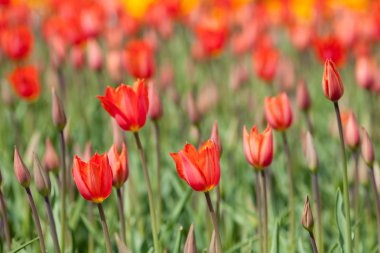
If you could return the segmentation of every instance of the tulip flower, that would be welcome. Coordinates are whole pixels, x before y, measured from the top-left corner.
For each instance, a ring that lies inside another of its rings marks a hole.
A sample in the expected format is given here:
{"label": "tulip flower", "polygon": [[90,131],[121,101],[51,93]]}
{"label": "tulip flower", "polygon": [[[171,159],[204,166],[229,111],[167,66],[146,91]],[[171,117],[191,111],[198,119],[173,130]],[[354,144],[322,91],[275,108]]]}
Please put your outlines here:
{"label": "tulip flower", "polygon": [[359,86],[360,87],[368,90],[371,89],[374,84],[375,80],[376,67],[375,64],[372,59],[371,59],[367,56],[361,56],[356,60],[355,71],[355,75],[356,81]]}
{"label": "tulip flower", "polygon": [[159,120],[162,117],[163,113],[162,105],[160,96],[156,87],[152,84],[149,87],[148,91],[149,99],[149,118],[150,116],[151,120],[155,121]]}
{"label": "tulip flower", "polygon": [[216,143],[212,140],[208,140],[197,150],[190,144],[186,144],[183,149],[177,153],[170,153],[176,165],[177,172],[180,178],[182,178],[193,190],[203,192],[205,193],[206,200],[217,236],[218,252],[221,252],[221,243],[217,220],[212,203],[208,192],[217,186],[220,178],[219,149]]}
{"label": "tulip flower", "polygon": [[24,25],[19,26],[7,28],[2,32],[1,37],[1,47],[6,55],[8,57],[12,60],[17,61],[23,60],[29,56],[32,50],[33,46],[33,36],[30,30],[30,28]]}
{"label": "tulip flower", "polygon": [[278,68],[279,60],[280,56],[278,51],[274,48],[270,47],[259,47],[254,51],[252,59],[254,71],[258,77],[265,81],[269,83],[273,81],[276,75]]}
{"label": "tulip flower", "polygon": [[293,117],[290,101],[286,93],[282,92],[281,94],[276,97],[265,97],[265,112],[266,118],[270,126],[274,129],[278,131],[283,131],[290,127]]}
{"label": "tulip flower", "polygon": [[309,233],[310,238],[313,250],[314,253],[318,253],[318,251],[314,237],[313,229],[314,223],[313,219],[312,210],[310,206],[309,198],[307,195],[306,200],[304,206],[302,217],[302,224],[303,226]]}
{"label": "tulip flower", "polygon": [[82,197],[89,201],[97,204],[102,223],[103,229],[104,234],[106,242],[107,253],[111,253],[111,247],[107,224],[105,218],[103,209],[101,203],[111,194],[112,188],[113,175],[112,170],[110,166],[108,158],[106,153],[100,155],[96,153],[95,154],[88,163],[84,162],[77,156],[74,157],[72,172],[73,179]]}
{"label": "tulip flower", "polygon": [[119,154],[117,147],[113,144],[108,153],[108,158],[110,166],[111,166],[113,178],[112,184],[115,188],[119,188],[124,184],[127,179],[129,174],[128,161],[127,152],[125,144],[123,142],[121,151]]}
{"label": "tulip flower", "polygon": [[217,144],[219,151],[220,156],[222,155],[223,151],[222,143],[220,137],[218,127],[218,123],[215,119],[213,126],[210,138],[212,140]]}
{"label": "tulip flower", "polygon": [[373,167],[373,164],[375,160],[375,155],[373,145],[368,135],[367,131],[363,128],[362,129],[362,135],[361,152],[363,160],[364,160],[368,167]]}
{"label": "tulip flower", "polygon": [[344,91],[344,87],[339,73],[334,62],[330,59],[327,59],[324,66],[324,70],[322,82],[322,86],[324,94],[327,98],[333,102],[338,101],[343,95]]}
{"label": "tulip flower", "polygon": [[55,150],[51,141],[48,137],[45,142],[45,152],[42,160],[43,168],[47,171],[57,172],[57,171],[59,168],[59,159],[58,155]]}
{"label": "tulip flower", "polygon": [[142,40],[133,40],[128,42],[125,48],[123,56],[123,63],[125,68],[129,75],[133,76],[135,78],[144,78],[149,79],[154,75],[155,69],[155,65],[154,54],[153,50],[150,45],[146,41]]}
{"label": "tulip flower", "polygon": [[310,115],[309,111],[311,106],[311,100],[308,88],[304,80],[300,80],[300,81],[297,87],[296,100],[298,106],[302,111],[304,115],[307,125],[309,131],[313,133],[313,126]]}
{"label": "tulip flower", "polygon": [[360,143],[360,139],[359,126],[355,116],[353,112],[350,112],[348,117],[346,125],[344,128],[344,134],[345,140],[348,146],[353,150],[357,149]]}
{"label": "tulip flower", "polygon": [[104,109],[114,118],[122,129],[133,132],[137,132],[144,126],[149,107],[148,90],[143,80],[137,80],[132,87],[122,84],[115,89],[112,87],[107,86],[106,92],[104,96],[98,96],[98,98],[101,102]]}
{"label": "tulip flower", "polygon": [[37,100],[40,94],[40,86],[37,68],[31,65],[27,65],[29,66],[17,67],[13,71],[8,77],[9,81],[17,95],[22,98],[28,101],[33,101]]}

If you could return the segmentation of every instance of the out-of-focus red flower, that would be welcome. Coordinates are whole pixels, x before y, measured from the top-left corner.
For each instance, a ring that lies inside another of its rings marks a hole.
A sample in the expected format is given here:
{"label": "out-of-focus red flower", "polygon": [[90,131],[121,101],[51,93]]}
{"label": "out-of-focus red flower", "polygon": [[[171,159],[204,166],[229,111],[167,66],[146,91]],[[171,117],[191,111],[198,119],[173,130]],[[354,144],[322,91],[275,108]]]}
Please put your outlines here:
{"label": "out-of-focus red flower", "polygon": [[103,65],[103,61],[102,50],[99,44],[96,40],[92,39],[93,40],[89,40],[87,44],[87,61],[90,68],[95,71],[99,71],[102,67]]}
{"label": "out-of-focus red flower", "polygon": [[292,26],[291,26],[289,31],[290,33],[289,37],[291,41],[295,48],[302,51],[309,47],[311,42],[311,40],[313,33],[312,27],[308,25],[302,24],[296,24]]}
{"label": "out-of-focus red flower", "polygon": [[190,144],[186,144],[183,149],[177,153],[170,153],[171,157],[172,157],[176,164],[176,168],[179,176],[192,188],[196,191],[206,192],[211,190],[218,185],[220,177],[219,151],[217,146],[212,140],[208,140],[202,145],[198,151]]}
{"label": "out-of-focus red flower", "polygon": [[371,88],[375,81],[375,73],[376,69],[375,62],[367,56],[362,56],[357,58],[355,68],[355,75],[357,83],[361,88],[367,89],[371,89]]}
{"label": "out-of-focus red flower", "polygon": [[314,42],[315,51],[320,62],[323,63],[327,60],[329,59],[333,61],[337,66],[342,66],[345,62],[346,55],[346,51],[343,45],[337,38],[332,35],[324,37],[317,37]]}
{"label": "out-of-focus red flower", "polygon": [[232,50],[234,54],[239,55],[244,53],[248,51],[252,48],[255,41],[257,37],[258,31],[258,26],[253,24],[248,24],[244,26],[243,25],[242,31],[234,35],[231,39],[231,44]]}
{"label": "out-of-focus red flower", "polygon": [[152,82],[149,86],[149,92],[148,90],[149,98],[149,115],[150,119],[154,121],[158,120],[162,117],[163,113],[162,105],[160,96],[158,91],[156,87]]}
{"label": "out-of-focus red flower", "polygon": [[142,40],[132,40],[127,43],[124,52],[123,63],[126,70],[130,75],[136,78],[150,78],[154,75],[155,67],[154,53],[150,45],[146,41]]}
{"label": "out-of-focus red flower", "polygon": [[226,23],[222,17],[210,16],[205,16],[200,19],[195,28],[195,31],[197,39],[202,46],[205,52],[209,56],[213,56],[219,54],[222,50],[226,42],[228,34],[228,28]]}
{"label": "out-of-focus red flower", "polygon": [[17,95],[22,98],[29,101],[33,101],[39,98],[40,92],[40,86],[37,68],[31,65],[27,65],[29,66],[17,67],[13,71],[9,76],[9,81]]}
{"label": "out-of-focus red flower", "polygon": [[121,128],[127,131],[137,132],[144,126],[149,107],[148,90],[143,80],[137,80],[132,87],[122,84],[115,89],[112,87],[107,86],[106,92],[104,96],[98,96],[98,98],[102,104],[103,108],[115,119]]}
{"label": "out-of-focus red flower", "polygon": [[83,50],[82,46],[78,45],[76,45],[71,48],[71,52],[70,58],[72,66],[76,69],[79,70],[84,66],[85,60],[84,50]]}
{"label": "out-of-focus red flower", "polygon": [[263,45],[254,49],[253,55],[252,56],[253,64],[253,68],[256,75],[263,80],[267,82],[272,82],[274,79],[276,75],[278,68],[280,55],[277,49],[276,50],[273,46]]}
{"label": "out-of-focus red flower", "polygon": [[116,50],[111,50],[107,51],[106,60],[107,72],[110,76],[112,81],[118,83],[116,82],[120,82],[122,78],[122,54],[121,50],[120,50],[114,49]]}
{"label": "out-of-focus red flower", "polygon": [[375,160],[375,154],[372,142],[368,135],[368,134],[365,128],[363,126],[362,128],[362,134],[361,153],[362,157],[366,164],[372,169],[373,164]]}
{"label": "out-of-focus red flower", "polygon": [[1,47],[5,54],[11,59],[16,61],[25,59],[29,56],[32,50],[33,46],[33,37],[29,27],[24,25],[20,25],[22,26],[11,27],[7,29],[1,33]]}
{"label": "out-of-focus red flower", "polygon": [[243,134],[244,151],[247,161],[258,170],[261,170],[270,165],[272,161],[273,157],[273,136],[271,128],[269,126],[261,133],[259,133],[257,127],[253,126],[250,132],[248,132],[244,125]]}
{"label": "out-of-focus red flower", "polygon": [[299,108],[304,111],[308,111],[310,108],[311,104],[311,100],[310,96],[309,91],[304,80],[300,80],[298,86],[297,85],[296,100]]}
{"label": "out-of-focus red flower", "polygon": [[139,21],[131,16],[126,12],[123,10],[122,10],[118,12],[118,16],[120,24],[120,26],[125,34],[128,36],[130,36],[136,33],[139,29],[140,25]]}
{"label": "out-of-focus red flower", "polygon": [[351,111],[349,114],[347,121],[344,128],[344,135],[345,141],[347,144],[351,149],[355,149],[359,146],[360,142],[360,139],[359,126],[355,116],[353,112]]}
{"label": "out-of-focus red flower", "polygon": [[266,118],[270,126],[274,129],[278,131],[283,131],[289,128],[291,125],[293,117],[291,105],[290,101],[286,93],[282,92],[282,93],[275,97],[265,97],[265,112]]}
{"label": "out-of-focus red flower", "polygon": [[80,194],[87,200],[96,203],[101,203],[111,194],[112,188],[112,183],[113,177],[112,170],[109,163],[107,153],[100,155],[96,153],[95,154],[88,163],[84,162],[77,156],[74,157],[72,172],[73,178],[76,185]]}
{"label": "out-of-focus red flower", "polygon": [[114,145],[113,144],[108,153],[108,158],[110,166],[111,166],[113,178],[113,182],[112,183],[114,187],[119,188],[123,185],[128,178],[129,173],[128,160],[127,152],[125,144],[123,142],[121,152],[119,153],[116,146]]}
{"label": "out-of-focus red flower", "polygon": [[358,20],[360,20],[358,16],[355,16],[355,13],[349,10],[341,10],[335,17],[333,24],[334,29],[334,33],[345,48],[347,48],[351,47],[354,43],[357,37],[357,26],[362,22],[358,22]]}
{"label": "out-of-focus red flower", "polygon": [[105,12],[101,5],[97,4],[94,0],[92,3],[81,10],[80,15],[80,24],[85,37],[88,38],[93,38],[97,36],[102,32],[105,25],[105,21],[106,15],[105,17]]}
{"label": "out-of-focus red flower", "polygon": [[325,62],[322,82],[322,86],[324,94],[328,99],[334,102],[339,100],[343,95],[344,91],[344,87],[339,73],[334,63],[331,59],[327,59]]}

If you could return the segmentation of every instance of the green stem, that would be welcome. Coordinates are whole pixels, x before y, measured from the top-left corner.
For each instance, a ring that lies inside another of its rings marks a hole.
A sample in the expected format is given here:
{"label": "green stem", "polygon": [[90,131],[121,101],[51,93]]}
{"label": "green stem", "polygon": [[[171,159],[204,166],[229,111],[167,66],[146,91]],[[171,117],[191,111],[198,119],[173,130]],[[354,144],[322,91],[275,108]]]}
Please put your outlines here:
{"label": "green stem", "polygon": [[358,168],[359,154],[357,149],[353,151],[354,167],[354,189],[353,196],[354,214],[355,220],[357,224],[355,228],[354,246],[355,252],[359,252],[360,234],[360,228],[359,224],[360,216],[359,204],[360,206],[359,191],[359,166]]}
{"label": "green stem", "polygon": [[59,133],[60,137],[61,157],[61,178],[62,176],[61,185],[61,195],[62,193],[61,200],[61,246],[62,248],[60,252],[65,253],[66,239],[66,219],[67,221],[66,212],[66,191],[67,193],[66,165],[65,144],[64,133],[62,129]]}
{"label": "green stem", "polygon": [[7,218],[6,207],[2,191],[0,189],[0,207],[2,215],[2,219],[4,227],[4,229],[6,240],[7,250],[10,251],[11,251],[11,238],[9,226]]}
{"label": "green stem", "polygon": [[107,253],[112,253],[112,250],[110,240],[107,223],[106,222],[104,211],[101,203],[98,203],[97,205],[99,212],[101,220],[101,222],[104,234],[106,245]]}
{"label": "green stem", "polygon": [[151,223],[153,236],[154,245],[155,251],[156,253],[160,253],[159,243],[158,236],[157,224],[155,210],[153,199],[152,187],[151,186],[149,175],[146,163],[144,153],[141,142],[138,132],[135,132],[134,135],[137,146],[141,161],[142,165],[143,172],[145,179],[147,187],[150,212]]}
{"label": "green stem", "polygon": [[217,248],[216,253],[221,253],[222,251],[221,239],[219,231],[218,222],[213,206],[210,197],[209,192],[205,192],[206,201],[208,206],[209,211],[211,216],[214,228],[216,235]]}
{"label": "green stem", "polygon": [[263,252],[263,243],[262,236],[263,238],[262,229],[262,215],[261,200],[261,196],[260,177],[259,172],[255,170],[255,183],[256,201],[256,205],[258,216],[258,231],[259,241],[258,239],[259,247],[259,252]]}
{"label": "green stem", "polygon": [[119,217],[121,226],[120,229],[120,234],[122,242],[126,244],[126,238],[125,227],[124,210],[122,195],[121,187],[116,189],[117,195],[118,205]]}
{"label": "green stem", "polygon": [[263,209],[264,219],[263,223],[264,223],[263,227],[264,243],[264,253],[267,253],[268,251],[268,220],[267,201],[267,193],[266,178],[266,174],[264,170],[260,172],[261,173],[263,185]]}
{"label": "green stem", "polygon": [[161,220],[162,206],[161,187],[161,157],[160,138],[160,131],[158,121],[155,120],[154,122],[153,120],[154,128],[155,143],[156,155],[157,177],[157,183],[156,187],[157,197],[157,227],[160,227]]}
{"label": "green stem", "polygon": [[32,212],[36,226],[39,239],[41,252],[45,253],[46,251],[45,243],[44,238],[41,227],[40,221],[36,207],[33,199],[32,194],[29,187],[26,187],[25,189],[26,191],[29,203],[32,210]]}
{"label": "green stem", "polygon": [[313,173],[312,176],[312,184],[313,192],[314,202],[316,206],[316,219],[317,233],[317,237],[318,247],[320,250],[320,252],[323,252],[323,232],[322,227],[321,208],[321,203],[319,187],[318,179],[318,175],[317,173]]}
{"label": "green stem", "polygon": [[380,204],[379,195],[377,189],[374,172],[373,168],[370,168],[369,171],[369,176],[373,193],[374,194],[375,206],[376,210],[377,226],[377,235],[378,241],[377,239],[378,252],[380,253]]}
{"label": "green stem", "polygon": [[318,251],[314,236],[313,232],[311,231],[309,231],[310,239],[313,251],[313,253],[318,253]]}
{"label": "green stem", "polygon": [[49,197],[44,197],[44,199],[46,207],[49,220],[50,225],[50,229],[52,234],[53,243],[54,247],[54,251],[55,253],[59,253],[60,251],[56,229],[54,217],[52,211],[50,202]]}
{"label": "green stem", "polygon": [[352,251],[351,228],[350,213],[350,206],[349,197],[348,186],[347,165],[345,149],[345,146],[343,134],[343,129],[342,125],[340,112],[338,102],[334,102],[334,105],[337,121],[339,132],[341,147],[341,157],[343,165],[343,188],[344,200],[345,218],[347,226],[346,229],[346,235],[347,239],[346,250],[349,253],[353,252]]}
{"label": "green stem", "polygon": [[216,191],[216,213],[218,221],[220,220],[220,205],[221,197],[220,188],[220,184],[222,182],[219,182],[219,184],[215,187]]}
{"label": "green stem", "polygon": [[290,151],[289,146],[285,132],[282,132],[283,143],[285,152],[287,159],[287,169],[289,185],[289,197],[288,201],[289,203],[289,209],[290,229],[290,238],[291,252],[294,252],[295,240],[295,225],[294,204],[294,186],[293,179],[292,164]]}
{"label": "green stem", "polygon": [[[94,224],[94,215],[93,204],[92,202],[88,202],[88,210],[89,220],[90,224]],[[90,234],[89,232],[88,241],[88,253],[93,253],[94,251],[94,237],[91,232]]]}

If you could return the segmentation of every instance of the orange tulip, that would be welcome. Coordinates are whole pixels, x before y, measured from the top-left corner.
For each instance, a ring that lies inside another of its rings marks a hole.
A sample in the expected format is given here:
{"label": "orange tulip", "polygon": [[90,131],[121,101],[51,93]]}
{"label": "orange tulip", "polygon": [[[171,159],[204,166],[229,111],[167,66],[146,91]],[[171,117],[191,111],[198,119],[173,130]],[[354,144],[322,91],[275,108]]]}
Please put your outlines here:
{"label": "orange tulip", "polygon": [[109,163],[108,158],[106,153],[100,155],[96,153],[95,154],[88,163],[84,162],[77,156],[74,157],[72,172],[73,178],[76,185],[81,195],[87,200],[96,203],[101,203],[110,195],[112,188],[112,179],[113,177],[112,170]]}
{"label": "orange tulip", "polygon": [[9,81],[14,89],[18,96],[29,101],[34,101],[39,97],[40,93],[40,87],[37,69],[31,65],[27,65],[29,66],[17,67],[9,76]]}
{"label": "orange tulip", "polygon": [[187,182],[190,187],[197,191],[207,192],[211,190],[218,185],[220,177],[220,172],[219,155],[218,146],[212,140],[208,140],[202,145],[198,151],[192,145],[188,144],[185,145],[183,150],[182,150],[177,153],[169,153],[175,162],[178,174],[181,178]]}
{"label": "orange tulip", "polygon": [[293,118],[291,105],[288,97],[286,93],[283,92],[276,97],[265,97],[265,112],[266,118],[269,124],[272,128],[276,130],[281,131],[285,130],[290,127]]}
{"label": "orange tulip", "polygon": [[129,41],[125,48],[123,60],[124,66],[129,75],[133,76],[135,78],[150,78],[154,75],[155,69],[154,52],[149,43],[143,40],[133,40]]}
{"label": "orange tulip", "polygon": [[109,163],[111,167],[113,176],[113,181],[112,183],[114,187],[119,188],[123,185],[128,178],[129,173],[128,162],[127,152],[125,144],[123,142],[121,152],[119,153],[116,146],[114,145],[113,144],[108,153],[108,157]]}
{"label": "orange tulip", "polygon": [[343,95],[344,91],[344,87],[339,73],[333,61],[329,59],[325,61],[322,85],[323,91],[325,96],[330,100],[334,102],[339,100]]}
{"label": "orange tulip", "polygon": [[32,50],[33,44],[33,38],[32,34],[30,30],[27,26],[18,26],[9,28],[2,32],[1,42],[1,46],[4,52],[10,59],[15,60],[22,60],[28,57]]}
{"label": "orange tulip", "polygon": [[249,134],[246,128],[244,125],[243,134],[244,151],[247,161],[254,167],[259,170],[263,169],[271,164],[273,157],[273,136],[271,128],[269,126],[261,133],[259,133],[257,127],[253,126]]}
{"label": "orange tulip", "polygon": [[127,131],[138,132],[145,124],[148,111],[149,107],[148,90],[143,80],[137,80],[132,87],[122,84],[115,89],[109,86],[107,87],[106,92],[104,96],[98,96],[98,98],[102,104],[103,108],[115,119],[121,128]]}

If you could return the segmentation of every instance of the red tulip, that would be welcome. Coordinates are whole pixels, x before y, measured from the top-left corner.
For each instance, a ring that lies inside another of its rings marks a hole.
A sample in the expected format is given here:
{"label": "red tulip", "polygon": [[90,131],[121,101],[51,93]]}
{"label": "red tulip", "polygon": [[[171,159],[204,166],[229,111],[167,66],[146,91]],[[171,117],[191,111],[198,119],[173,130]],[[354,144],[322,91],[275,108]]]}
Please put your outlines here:
{"label": "red tulip", "polygon": [[360,142],[360,139],[359,126],[355,116],[353,112],[350,112],[348,116],[347,122],[345,125],[344,129],[344,133],[345,141],[347,144],[351,149],[355,149],[359,146]]}
{"label": "red tulip", "polygon": [[278,51],[275,48],[271,47],[259,47],[254,51],[253,56],[253,65],[254,71],[258,77],[265,81],[269,82],[273,81],[276,75],[278,67],[279,61],[280,56]]}
{"label": "red tulip", "polygon": [[148,90],[143,80],[137,80],[132,87],[122,84],[115,89],[109,86],[107,87],[106,92],[104,96],[98,96],[98,98],[101,102],[103,107],[117,122],[121,128],[127,131],[137,132],[144,126],[149,107]]}
{"label": "red tulip", "polygon": [[324,70],[322,84],[323,91],[325,96],[330,100],[334,102],[339,100],[343,95],[344,91],[344,87],[339,73],[333,61],[329,59],[327,59],[324,66]]}
{"label": "red tulip", "polygon": [[20,155],[18,150],[15,145],[14,154],[14,172],[19,184],[26,188],[30,186],[31,178],[31,177],[30,173],[28,169],[25,165]]}
{"label": "red tulip", "polygon": [[219,133],[218,127],[218,123],[215,119],[213,126],[210,138],[212,140],[217,144],[219,151],[220,156],[222,155],[223,151],[223,149],[221,139]]}
{"label": "red tulip", "polygon": [[113,178],[113,182],[112,183],[114,187],[119,188],[123,185],[128,178],[129,173],[128,160],[126,147],[124,143],[123,142],[121,152],[119,153],[116,146],[114,145],[113,144],[108,153],[108,158],[110,166],[111,166]]}
{"label": "red tulip", "polygon": [[183,150],[182,150],[177,153],[172,153],[170,154],[174,161],[175,161],[178,174],[181,178],[187,182],[190,187],[197,191],[207,192],[211,190],[218,185],[220,177],[220,172],[219,155],[218,146],[212,140],[208,140],[202,145],[198,151],[192,145],[188,144],[185,145]]}
{"label": "red tulip", "polygon": [[280,131],[285,130],[291,126],[293,116],[290,101],[286,93],[283,92],[276,97],[265,97],[265,112],[266,118],[270,126],[274,129]]}
{"label": "red tulip", "polygon": [[33,44],[33,38],[32,34],[30,30],[27,26],[18,26],[9,28],[2,32],[1,42],[1,46],[4,52],[10,59],[15,60],[22,60],[28,57],[32,50]]}
{"label": "red tulip", "polygon": [[263,169],[271,164],[273,157],[273,136],[271,128],[269,126],[261,133],[259,133],[257,127],[253,126],[249,134],[246,128],[244,125],[243,134],[244,151],[247,161],[254,167],[259,170]]}
{"label": "red tulip", "polygon": [[150,78],[154,75],[155,67],[154,52],[149,43],[143,40],[133,40],[128,42],[125,49],[124,54],[124,66],[129,75],[133,76],[135,78]]}
{"label": "red tulip", "polygon": [[163,113],[162,105],[161,103],[161,99],[157,89],[154,85],[153,83],[152,83],[149,88],[148,94],[150,103],[149,104],[149,116],[153,121],[158,120],[162,117]]}
{"label": "red tulip", "polygon": [[375,74],[376,70],[375,63],[369,57],[365,56],[362,56],[357,59],[355,67],[355,75],[357,83],[359,86],[365,89],[371,89],[375,81]]}
{"label": "red tulip", "polygon": [[322,38],[317,38],[317,39],[315,43],[315,48],[317,55],[319,59],[322,63],[329,59],[333,61],[339,66],[343,65],[345,61],[345,49],[341,42],[335,37],[333,36],[330,36]]}
{"label": "red tulip", "polygon": [[109,163],[108,158],[106,153],[99,155],[96,152],[95,154],[88,163],[84,162],[77,156],[74,157],[72,172],[73,178],[76,185],[80,194],[87,200],[96,203],[101,203],[110,195],[112,188],[112,181],[113,179],[112,170]]}
{"label": "red tulip", "polygon": [[9,75],[9,80],[13,88],[18,96],[29,101],[34,101],[39,97],[40,93],[40,87],[38,73],[36,68],[31,65],[27,65],[29,66],[18,67]]}

